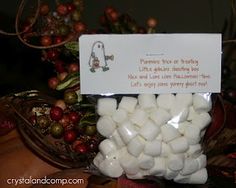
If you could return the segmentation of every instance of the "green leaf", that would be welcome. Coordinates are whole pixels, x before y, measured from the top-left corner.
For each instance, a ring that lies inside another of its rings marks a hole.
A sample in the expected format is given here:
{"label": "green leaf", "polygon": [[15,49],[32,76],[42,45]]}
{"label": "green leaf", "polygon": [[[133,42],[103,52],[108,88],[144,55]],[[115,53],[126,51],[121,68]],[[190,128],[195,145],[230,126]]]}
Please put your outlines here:
{"label": "green leaf", "polygon": [[65,44],[65,47],[73,53],[78,52],[79,52],[79,43],[75,41],[71,41],[73,42],[69,42]]}
{"label": "green leaf", "polygon": [[60,84],[59,83],[56,89],[59,90],[67,89],[68,88],[72,87],[77,84],[79,83],[79,73],[78,72],[72,73],[68,75],[67,76]]}

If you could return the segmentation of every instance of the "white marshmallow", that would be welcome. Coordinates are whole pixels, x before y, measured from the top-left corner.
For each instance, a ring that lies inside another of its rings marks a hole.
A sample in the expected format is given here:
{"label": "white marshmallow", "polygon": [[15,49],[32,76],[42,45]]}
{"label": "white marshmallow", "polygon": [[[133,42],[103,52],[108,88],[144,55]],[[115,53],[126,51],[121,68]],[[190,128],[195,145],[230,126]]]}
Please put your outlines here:
{"label": "white marshmallow", "polygon": [[171,118],[171,115],[165,110],[161,108],[160,108],[153,110],[150,115],[150,119],[151,119],[159,126],[161,126],[168,122]]}
{"label": "white marshmallow", "polygon": [[140,131],[140,127],[134,124],[133,125],[133,126],[136,132],[139,132]]}
{"label": "white marshmallow", "polygon": [[119,151],[119,155],[122,156],[126,154],[128,154],[127,147],[123,147],[118,150]]}
{"label": "white marshmallow", "polygon": [[200,113],[204,112],[208,112],[210,111],[212,107],[212,103],[210,94],[208,93],[195,93],[193,96],[193,107],[196,112]]}
{"label": "white marshmallow", "polygon": [[190,176],[188,175],[184,175],[186,176],[179,174],[174,178],[174,182],[184,184],[189,183]]}
{"label": "white marshmallow", "polygon": [[209,124],[211,121],[211,117],[207,112],[203,112],[203,113],[197,115],[193,117],[192,122],[193,124],[198,126],[200,129],[201,130],[205,129]]}
{"label": "white marshmallow", "polygon": [[191,123],[187,121],[183,121],[185,122],[182,122],[177,125],[178,127],[178,131],[182,134],[184,134],[186,127],[190,126],[191,124]]}
{"label": "white marshmallow", "polygon": [[162,138],[162,134],[158,134],[158,137],[157,135],[156,140],[162,141],[163,139]]}
{"label": "white marshmallow", "polygon": [[174,179],[178,174],[178,171],[172,171],[172,170],[168,168],[167,167],[166,172],[164,176],[165,179],[170,180]]}
{"label": "white marshmallow", "polygon": [[157,102],[157,104],[158,106],[167,110],[169,110],[173,104],[175,100],[175,96],[172,94],[162,94],[158,95],[156,100]]}
{"label": "white marshmallow", "polygon": [[189,144],[191,145],[198,144],[201,138],[200,135],[200,131],[199,127],[192,124],[185,128],[184,135],[188,141]]}
{"label": "white marshmallow", "polygon": [[139,167],[142,169],[147,170],[151,169],[154,165],[154,158],[150,156],[146,155],[142,153],[141,153],[138,158],[139,163]]}
{"label": "white marshmallow", "polygon": [[135,109],[133,113],[132,115],[131,113],[130,120],[131,122],[141,127],[142,126],[145,124],[148,119],[148,115],[147,115],[146,111],[145,111],[141,109]]}
{"label": "white marshmallow", "polygon": [[206,168],[203,168],[198,171],[190,175],[189,183],[194,184],[205,184],[208,178],[208,176]]}
{"label": "white marshmallow", "polygon": [[201,138],[203,138],[206,132],[206,129],[202,129],[204,130],[201,130],[200,135]]}
{"label": "white marshmallow", "polygon": [[134,174],[126,174],[127,178],[130,179],[143,179],[144,177],[143,173],[139,171],[138,173]]}
{"label": "white marshmallow", "polygon": [[188,121],[192,121],[195,116],[199,114],[194,110],[193,106],[190,106],[189,109],[189,111],[187,119]]}
{"label": "white marshmallow", "polygon": [[114,142],[109,139],[106,139],[102,141],[99,145],[99,150],[103,156],[104,158],[108,156],[107,155],[111,154],[111,153],[116,151],[117,149],[117,148]]}
{"label": "white marshmallow", "polygon": [[188,151],[187,152],[187,156],[190,157],[196,158],[202,154],[202,152],[201,145],[199,144],[195,144],[197,145],[190,145]]}
{"label": "white marshmallow", "polygon": [[126,96],[122,97],[122,98],[119,104],[119,108],[121,108],[125,110],[130,113],[134,113],[133,112],[137,104],[137,98],[133,97],[129,97]]}
{"label": "white marshmallow", "polygon": [[162,150],[161,151],[161,155],[159,156],[164,157],[169,157],[167,156],[171,154],[171,150],[169,145],[164,142],[162,142],[162,147],[161,145]]}
{"label": "white marshmallow", "polygon": [[181,170],[184,166],[184,155],[182,154],[170,154],[167,159],[167,165],[169,169],[173,171],[177,171]]}
{"label": "white marshmallow", "polygon": [[130,154],[136,157],[138,157],[143,150],[145,146],[145,141],[142,137],[138,135],[139,136],[137,136],[130,141],[127,146],[127,149]]}
{"label": "white marshmallow", "polygon": [[188,107],[192,105],[193,103],[193,97],[191,93],[177,93],[176,96],[176,101],[179,103],[181,103],[181,106]]}
{"label": "white marshmallow", "polygon": [[189,175],[197,171],[198,169],[199,171],[199,165],[197,160],[192,158],[186,158],[184,162],[184,166],[182,170],[181,169],[180,174],[186,176],[184,175]]}
{"label": "white marshmallow", "polygon": [[103,136],[107,138],[112,135],[112,134],[115,130],[116,128],[116,124],[112,119],[110,116],[101,116],[97,122],[97,125],[96,126],[99,133]]}
{"label": "white marshmallow", "polygon": [[127,111],[126,111],[123,109],[118,109],[113,113],[112,118],[116,123],[121,123],[125,121],[128,117]]}
{"label": "white marshmallow", "polygon": [[161,153],[161,148],[162,144],[161,141],[157,140],[153,140],[153,141],[146,142],[146,144],[144,148],[144,154],[149,155],[153,157],[159,156]]}
{"label": "white marshmallow", "polygon": [[160,176],[164,176],[166,173],[166,159],[162,157],[158,157],[154,158],[154,165],[149,171],[150,175]]}
{"label": "white marshmallow", "polygon": [[207,159],[206,155],[202,155],[204,154],[201,155],[196,159],[199,165],[199,169],[205,168],[207,164]]}
{"label": "white marshmallow", "polygon": [[119,129],[117,129],[120,136],[124,142],[126,144],[138,134],[133,125],[130,121],[126,121],[122,123],[118,128]]}
{"label": "white marshmallow", "polygon": [[154,94],[140,94],[138,97],[138,102],[141,108],[147,110],[154,108],[156,108],[157,107],[156,102],[156,98]]}
{"label": "white marshmallow", "polygon": [[182,136],[182,137],[177,138],[169,142],[170,147],[175,154],[178,153],[182,153],[187,151],[189,147],[189,146],[188,142],[186,138]]}
{"label": "white marshmallow", "polygon": [[149,141],[150,141],[157,137],[157,136],[160,132],[160,127],[156,125],[155,124],[153,121],[149,120],[145,123],[145,125],[140,128],[139,133],[142,137]]}
{"label": "white marshmallow", "polygon": [[203,155],[201,145],[199,144],[201,137],[200,133],[204,134],[206,126],[211,122],[211,116],[207,113],[211,107],[210,95],[198,94],[161,94],[156,99],[154,94],[140,94],[138,98],[132,97],[123,97],[117,110],[117,103],[115,99],[111,98],[99,98],[97,110],[100,116],[97,125],[98,132],[105,137],[109,138],[102,141],[99,146],[99,151],[92,162],[97,166],[102,173],[107,176],[116,178],[125,173],[129,179],[143,179],[147,175],[162,176],[168,180],[172,179],[178,183],[194,183],[199,184],[206,182],[207,178],[207,172],[205,168],[207,162],[206,155]]}
{"label": "white marshmallow", "polygon": [[123,170],[119,163],[118,159],[108,158],[106,159],[100,163],[99,168],[100,172],[107,176],[114,178],[118,178],[119,177],[123,174]]}
{"label": "white marshmallow", "polygon": [[189,110],[189,108],[187,107],[183,107],[181,103],[174,103],[174,104],[171,108],[170,112],[172,116],[171,120],[169,121],[172,122],[177,123],[186,121],[188,116]]}
{"label": "white marshmallow", "polygon": [[139,172],[139,166],[138,159],[127,153],[123,154],[120,158],[120,164],[124,170],[126,174],[134,175]]}
{"label": "white marshmallow", "polygon": [[106,156],[105,158],[108,158],[119,159],[122,153],[123,154],[124,153],[122,149],[124,148],[119,148],[121,149],[117,149],[116,151],[111,152],[107,155]]}
{"label": "white marshmallow", "polygon": [[111,140],[116,144],[117,148],[123,148],[121,147],[125,146],[125,144],[117,131],[116,129],[110,137],[110,141]]}
{"label": "white marshmallow", "polygon": [[178,130],[171,125],[167,124],[163,126],[162,125],[161,130],[163,141],[168,142],[177,138],[181,136],[181,135]]}
{"label": "white marshmallow", "polygon": [[99,151],[96,156],[95,156],[93,160],[93,164],[97,167],[99,167],[100,163],[105,159],[101,153]]}
{"label": "white marshmallow", "polygon": [[100,116],[102,116],[106,115],[110,116],[115,112],[117,107],[117,103],[116,99],[112,98],[100,98],[99,100],[98,98],[97,107],[97,111]]}

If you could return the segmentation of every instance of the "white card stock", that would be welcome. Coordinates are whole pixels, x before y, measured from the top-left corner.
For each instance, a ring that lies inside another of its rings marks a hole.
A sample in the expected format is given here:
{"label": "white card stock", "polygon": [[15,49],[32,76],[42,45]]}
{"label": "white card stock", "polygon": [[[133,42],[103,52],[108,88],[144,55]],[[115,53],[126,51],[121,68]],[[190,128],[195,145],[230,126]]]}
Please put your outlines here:
{"label": "white card stock", "polygon": [[81,94],[126,94],[149,93],[157,94],[164,93],[175,93],[220,92],[221,74],[221,34],[140,34],[118,35],[83,35],[79,38],[80,60],[80,68]]}

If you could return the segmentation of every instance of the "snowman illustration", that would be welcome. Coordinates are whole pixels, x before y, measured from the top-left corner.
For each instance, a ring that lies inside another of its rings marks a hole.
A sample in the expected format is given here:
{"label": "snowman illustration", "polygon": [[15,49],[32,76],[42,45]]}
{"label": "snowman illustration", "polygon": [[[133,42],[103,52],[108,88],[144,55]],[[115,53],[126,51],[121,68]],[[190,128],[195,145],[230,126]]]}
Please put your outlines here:
{"label": "snowman illustration", "polygon": [[113,55],[107,56],[105,53],[105,48],[103,42],[99,41],[97,41],[93,43],[91,53],[89,60],[89,64],[90,70],[91,72],[95,72],[96,70],[101,68],[104,72],[109,70],[109,68],[107,62],[109,60],[113,61],[114,60],[114,56]]}

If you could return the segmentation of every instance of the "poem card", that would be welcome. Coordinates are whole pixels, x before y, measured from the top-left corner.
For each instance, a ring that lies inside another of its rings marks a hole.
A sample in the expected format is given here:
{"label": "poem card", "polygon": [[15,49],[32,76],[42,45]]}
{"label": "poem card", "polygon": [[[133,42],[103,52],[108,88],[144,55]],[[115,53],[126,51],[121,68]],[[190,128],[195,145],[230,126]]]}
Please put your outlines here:
{"label": "poem card", "polygon": [[221,34],[132,34],[124,35],[109,34],[105,35],[82,35],[79,39],[80,61],[80,70],[81,94],[127,94],[150,93],[156,94],[163,93],[184,93],[209,92],[216,93],[220,92],[221,86]]}

